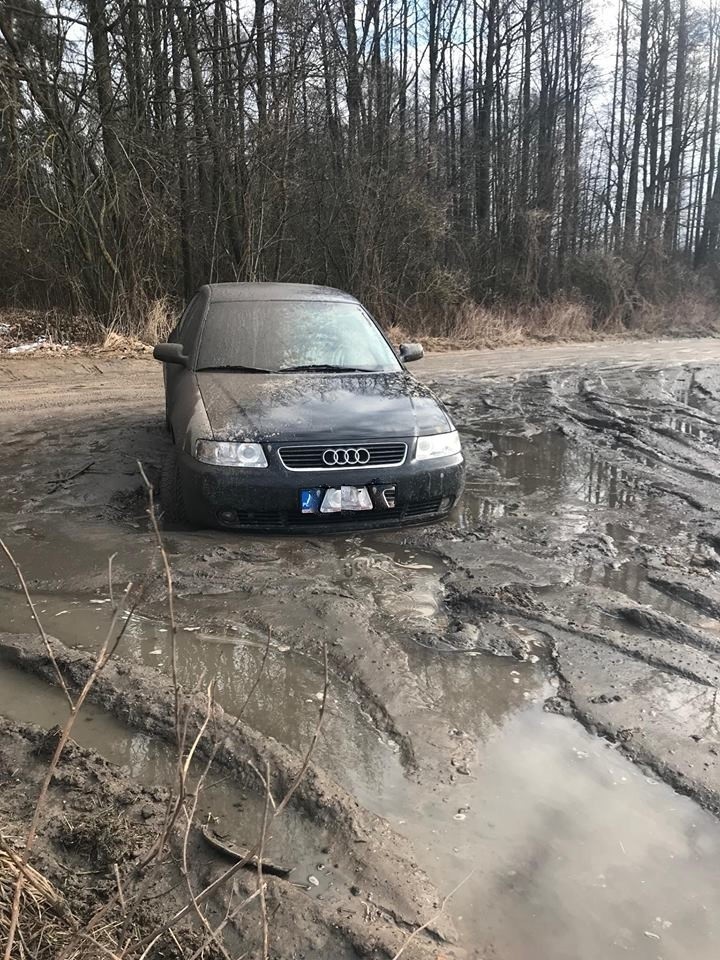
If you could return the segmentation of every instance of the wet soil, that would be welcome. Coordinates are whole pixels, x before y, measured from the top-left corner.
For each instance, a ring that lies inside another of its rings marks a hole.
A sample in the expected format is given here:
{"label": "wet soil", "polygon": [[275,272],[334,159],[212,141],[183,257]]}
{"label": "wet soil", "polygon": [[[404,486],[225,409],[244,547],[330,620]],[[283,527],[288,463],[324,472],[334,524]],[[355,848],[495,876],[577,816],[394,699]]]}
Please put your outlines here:
{"label": "wet soil", "polygon": [[[720,441],[720,348],[714,343],[572,347],[507,355],[443,356],[419,369],[448,404],[464,437],[469,475],[464,503],[447,523],[399,532],[289,539],[176,530],[165,533],[177,590],[178,676],[187,690],[215,681],[217,702],[231,718],[240,710],[264,662],[264,672],[243,714],[245,739],[206,808],[248,835],[256,829],[260,797],[247,774],[248,744],[271,757],[279,778],[293,769],[313,736],[324,678],[323,647],[328,651],[331,696],[311,776],[274,844],[281,859],[294,849],[302,874],[335,852],[327,882],[298,893],[317,908],[314,937],[333,909],[350,911],[335,944],[349,956],[391,956],[398,937],[434,915],[442,898],[465,878],[434,932],[413,942],[411,949],[468,957],[715,957],[717,941],[720,766],[717,691],[720,668],[720,537],[717,458]],[[29,583],[45,628],[76,656],[92,654],[104,637],[109,619],[108,556],[112,553],[115,595],[156,561],[136,459],[155,477],[165,444],[158,372],[150,363],[55,362],[3,364],[0,413],[7,443],[0,467],[0,524]],[[132,699],[120,676],[117,696],[102,697],[78,725],[77,737],[141,785],[168,785],[174,761],[167,736]],[[0,567],[4,667],[0,665],[0,714],[49,727],[62,711],[30,634],[33,626],[10,566]],[[134,684],[170,671],[171,649],[163,584],[155,564],[119,649]],[[357,829],[377,837],[372,858],[353,849]],[[290,935],[278,929],[278,956],[294,956]],[[233,790],[246,797],[247,821],[238,823]],[[152,697],[155,722],[170,694]],[[360,901],[379,905],[370,925]],[[31,427],[19,411],[35,402]]]}

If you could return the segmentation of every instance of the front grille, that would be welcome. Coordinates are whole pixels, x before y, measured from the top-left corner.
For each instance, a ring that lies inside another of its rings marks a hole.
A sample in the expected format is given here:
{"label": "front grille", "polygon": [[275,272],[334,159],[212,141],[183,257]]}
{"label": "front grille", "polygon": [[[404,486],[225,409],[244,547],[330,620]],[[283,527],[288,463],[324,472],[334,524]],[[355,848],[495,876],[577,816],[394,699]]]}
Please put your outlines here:
{"label": "front grille", "polygon": [[229,522],[221,520],[224,526],[256,526],[264,528],[271,527],[282,527],[287,523],[289,518],[285,513],[278,511],[234,511],[236,518]]}
{"label": "front grille", "polygon": [[347,512],[331,514],[302,514],[298,511],[235,510],[233,520],[225,520],[218,513],[218,518],[224,527],[276,529],[288,526],[330,526],[337,524],[357,523],[359,527],[387,520],[393,522],[400,522],[404,519],[414,519],[435,515],[440,511],[442,498],[437,498],[412,502],[400,508],[390,509],[386,512],[380,511],[351,513]]}
{"label": "front grille", "polygon": [[424,501],[419,501],[411,503],[404,509],[404,517],[418,517],[437,513],[440,509],[442,498],[439,497]]}
{"label": "front grille", "polygon": [[[288,470],[298,471],[364,469],[375,467],[398,466],[404,463],[407,452],[407,445],[402,441],[364,443],[352,442],[318,445],[304,445],[282,446],[278,450],[281,461]],[[348,459],[356,462],[328,464],[327,460]],[[359,456],[352,452],[360,451]]]}

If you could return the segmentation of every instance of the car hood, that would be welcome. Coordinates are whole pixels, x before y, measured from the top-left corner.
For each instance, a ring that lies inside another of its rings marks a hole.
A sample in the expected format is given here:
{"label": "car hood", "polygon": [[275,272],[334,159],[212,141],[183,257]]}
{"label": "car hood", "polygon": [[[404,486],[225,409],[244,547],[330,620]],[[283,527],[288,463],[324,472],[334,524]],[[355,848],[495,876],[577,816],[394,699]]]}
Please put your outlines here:
{"label": "car hood", "polygon": [[218,440],[290,441],[357,440],[378,437],[403,437],[446,432],[453,428],[450,419],[431,391],[405,372],[382,374],[246,374],[229,371],[198,371],[196,375],[214,438]]}

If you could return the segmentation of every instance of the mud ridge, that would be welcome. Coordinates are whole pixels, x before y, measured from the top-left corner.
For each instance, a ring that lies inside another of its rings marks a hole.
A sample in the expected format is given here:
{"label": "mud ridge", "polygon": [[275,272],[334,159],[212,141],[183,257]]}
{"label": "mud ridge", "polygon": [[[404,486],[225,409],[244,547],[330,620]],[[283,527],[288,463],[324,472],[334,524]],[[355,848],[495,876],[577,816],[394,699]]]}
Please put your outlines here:
{"label": "mud ridge", "polygon": [[659,590],[670,596],[681,600],[708,613],[714,618],[720,620],[720,598],[711,597],[698,586],[679,579],[673,579],[651,572],[648,576],[648,581]]}
{"label": "mud ridge", "polygon": [[654,632],[661,637],[679,642],[713,654],[720,654],[720,641],[703,633],[672,617],[654,610],[647,606],[632,606],[628,605],[611,608],[612,613],[645,630]]}
{"label": "mud ridge", "polygon": [[[535,607],[527,598],[524,606],[479,590],[465,598],[455,595],[453,608],[457,609],[465,602],[482,614],[492,611],[512,616],[523,623],[537,628],[544,627],[546,633],[556,644],[563,635],[580,637],[587,641],[619,651],[631,658],[708,687],[714,687],[720,685],[720,663],[699,653],[694,655],[695,663],[688,663],[685,659],[688,654],[678,651],[672,643],[664,644],[662,639],[638,638],[617,632],[602,631],[567,621],[539,606]],[[653,614],[646,615],[647,624],[653,623]],[[700,649],[715,651],[715,647],[704,646]],[[693,631],[688,630],[686,636],[696,636]],[[663,618],[659,615],[656,622],[662,622]]]}
{"label": "mud ridge", "polygon": [[560,667],[556,662],[557,673],[560,684],[557,694],[546,702],[546,709],[551,712],[571,717],[583,726],[590,734],[604,738],[634,763],[652,773],[678,793],[691,799],[716,816],[720,818],[720,791],[697,779],[691,779],[685,773],[657,755],[652,747],[635,739],[633,729],[619,728],[606,721],[590,710],[579,707],[571,684],[566,680]]}

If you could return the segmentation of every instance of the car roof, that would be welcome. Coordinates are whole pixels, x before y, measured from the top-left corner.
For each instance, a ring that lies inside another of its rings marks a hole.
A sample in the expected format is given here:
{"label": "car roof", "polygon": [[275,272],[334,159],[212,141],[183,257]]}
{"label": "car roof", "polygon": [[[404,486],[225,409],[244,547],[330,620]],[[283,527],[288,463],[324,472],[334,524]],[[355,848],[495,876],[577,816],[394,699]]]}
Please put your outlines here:
{"label": "car roof", "polygon": [[257,283],[216,283],[205,285],[200,292],[208,291],[211,302],[264,301],[280,300],[285,301],[320,301],[357,302],[353,296],[335,288],[308,284],[271,282],[259,282]]}

